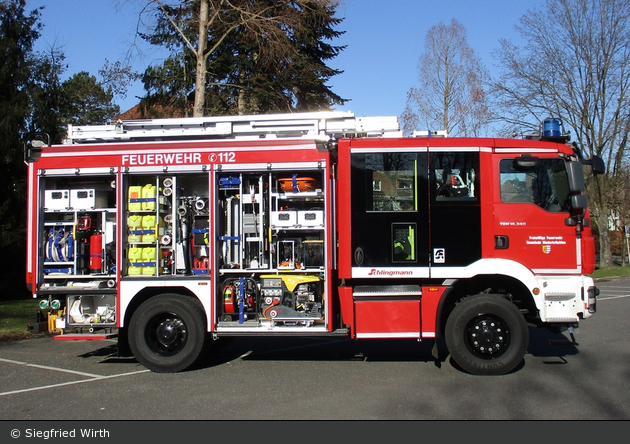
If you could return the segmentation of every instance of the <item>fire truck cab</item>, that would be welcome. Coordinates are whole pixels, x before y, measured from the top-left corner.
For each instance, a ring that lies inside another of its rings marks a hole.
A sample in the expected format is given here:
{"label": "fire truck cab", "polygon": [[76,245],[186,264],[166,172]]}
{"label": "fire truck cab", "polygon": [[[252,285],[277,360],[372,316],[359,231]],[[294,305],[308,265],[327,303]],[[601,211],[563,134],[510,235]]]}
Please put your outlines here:
{"label": "fire truck cab", "polygon": [[597,288],[589,276],[595,268],[595,251],[584,189],[583,160],[564,140],[435,137],[431,134],[403,138],[396,116],[360,118],[346,111],[293,114],[123,121],[110,125],[69,127],[67,140],[61,145],[29,141],[24,152],[28,167],[27,284],[42,307],[59,311],[57,339],[95,339],[117,334],[120,352],[129,349],[139,362],[155,372],[185,371],[220,337],[271,335],[344,335],[354,339],[383,338],[444,339],[452,358],[463,370],[476,374],[504,374],[517,368],[526,353],[530,327],[573,328],[596,311]]}

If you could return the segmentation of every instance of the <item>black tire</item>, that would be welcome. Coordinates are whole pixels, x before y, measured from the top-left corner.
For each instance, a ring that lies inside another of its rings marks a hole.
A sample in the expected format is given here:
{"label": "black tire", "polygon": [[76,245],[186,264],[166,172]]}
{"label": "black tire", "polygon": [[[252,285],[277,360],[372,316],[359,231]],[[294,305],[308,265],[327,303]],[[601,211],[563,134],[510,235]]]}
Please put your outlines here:
{"label": "black tire", "polygon": [[172,294],[164,294],[150,298],[139,306],[132,316],[129,327],[129,345],[134,356],[140,364],[155,372],[162,373],[172,373],[182,371],[190,367],[202,356],[206,349],[207,339],[205,315],[201,304],[195,298]]}
{"label": "black tire", "polygon": [[500,295],[481,294],[468,297],[458,303],[449,316],[446,324],[445,339],[447,347],[455,363],[468,373],[479,375],[499,375],[511,372],[522,362],[529,343],[529,333],[525,319],[516,306]]}

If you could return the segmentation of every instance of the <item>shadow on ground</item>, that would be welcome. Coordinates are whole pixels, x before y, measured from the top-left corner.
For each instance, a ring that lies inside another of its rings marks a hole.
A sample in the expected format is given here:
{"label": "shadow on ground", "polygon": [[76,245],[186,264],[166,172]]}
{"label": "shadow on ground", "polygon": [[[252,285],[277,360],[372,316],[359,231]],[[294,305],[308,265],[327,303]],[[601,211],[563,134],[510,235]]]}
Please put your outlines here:
{"label": "shadow on ground", "polygon": [[[311,337],[232,337],[223,338],[215,343],[207,355],[202,358],[191,370],[196,370],[224,364],[237,359],[260,361],[357,361],[380,362],[434,362],[439,368],[446,362],[458,368],[450,359],[444,343],[440,339],[436,351],[433,340],[418,341],[411,339],[370,339],[354,340],[349,338]],[[545,329],[530,329],[530,340],[527,353],[538,358],[545,358],[544,364],[564,364],[568,362],[562,357],[579,353],[577,345],[567,333],[555,333]],[[138,362],[132,358],[118,356],[116,344],[109,344],[79,356],[80,358],[103,357],[102,363]],[[521,365],[515,371],[521,370]]]}

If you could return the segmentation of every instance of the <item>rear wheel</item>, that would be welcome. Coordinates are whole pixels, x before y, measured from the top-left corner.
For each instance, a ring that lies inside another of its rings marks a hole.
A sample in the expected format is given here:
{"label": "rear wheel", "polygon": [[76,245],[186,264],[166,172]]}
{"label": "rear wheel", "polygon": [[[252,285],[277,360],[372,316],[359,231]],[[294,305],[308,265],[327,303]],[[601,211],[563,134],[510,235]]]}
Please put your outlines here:
{"label": "rear wheel", "polygon": [[206,331],[205,314],[200,304],[196,299],[175,294],[165,294],[151,298],[140,305],[131,318],[129,329],[129,342],[131,350],[138,362],[154,372],[171,373],[185,370],[195,363],[205,350],[206,346]]}
{"label": "rear wheel", "polygon": [[485,294],[468,297],[457,304],[447,320],[445,338],[447,347],[453,359],[463,370],[472,374],[483,375],[497,375],[509,373],[521,363],[527,350],[529,339],[527,325],[524,318],[515,305],[500,295]]}

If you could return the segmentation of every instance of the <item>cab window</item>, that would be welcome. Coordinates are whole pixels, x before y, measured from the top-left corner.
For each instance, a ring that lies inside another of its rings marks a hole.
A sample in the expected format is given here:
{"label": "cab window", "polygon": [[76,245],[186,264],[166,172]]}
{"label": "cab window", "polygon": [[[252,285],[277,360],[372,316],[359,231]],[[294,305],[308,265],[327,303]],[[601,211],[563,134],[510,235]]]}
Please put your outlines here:
{"label": "cab window", "polygon": [[525,171],[519,171],[514,168],[513,159],[501,159],[500,164],[500,175],[501,201],[507,203],[530,203],[551,212],[558,212],[569,211],[569,187],[567,173],[564,160],[558,159],[539,159],[537,165]]}
{"label": "cab window", "polygon": [[434,200],[437,202],[441,201],[445,202],[464,201],[469,203],[478,201],[478,182],[479,156],[478,152],[432,152],[430,160],[430,165],[433,187],[432,185]]}
{"label": "cab window", "polygon": [[371,199],[366,199],[372,204],[368,206],[367,211],[381,212],[400,211],[417,211],[417,187],[416,183],[417,162],[415,153],[380,153],[365,155],[365,169],[372,181],[371,194]]}

